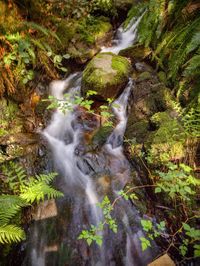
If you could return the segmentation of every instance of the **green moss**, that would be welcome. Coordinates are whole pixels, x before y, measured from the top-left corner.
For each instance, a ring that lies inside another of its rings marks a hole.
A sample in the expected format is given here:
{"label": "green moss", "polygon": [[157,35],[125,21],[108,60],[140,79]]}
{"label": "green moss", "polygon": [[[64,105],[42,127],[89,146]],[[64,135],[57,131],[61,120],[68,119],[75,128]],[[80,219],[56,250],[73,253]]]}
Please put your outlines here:
{"label": "green moss", "polygon": [[184,147],[186,136],[182,127],[176,118],[171,116],[168,112],[159,112],[152,116],[151,121],[153,123],[158,127],[158,129],[150,135],[147,142],[149,143],[149,151],[152,156],[155,160],[163,161],[174,160],[183,158],[185,154]]}
{"label": "green moss", "polygon": [[71,21],[70,22],[63,19],[59,22],[56,33],[61,41],[62,43],[62,45],[66,47],[71,40],[74,36],[76,32],[76,28],[78,24],[77,22],[73,20]]}
{"label": "green moss", "polygon": [[103,17],[97,17],[97,18],[90,16],[92,17],[82,19],[77,26],[77,30],[76,30],[79,35],[80,40],[85,42],[88,44],[94,44],[98,39],[102,38],[105,34],[105,33],[109,32],[112,28],[111,24]]}
{"label": "green moss", "polygon": [[151,79],[152,76],[150,75],[152,74],[147,71],[144,72],[142,72],[139,76],[137,80],[139,82]]}
{"label": "green moss", "polygon": [[92,59],[83,72],[83,76],[82,87],[85,92],[90,89],[97,91],[98,95],[100,95],[104,98],[115,97],[119,94],[119,92],[128,80],[128,77],[130,73],[131,67],[130,63],[127,59],[120,56],[115,55],[111,53],[101,53]]}
{"label": "green moss", "polygon": [[130,65],[129,61],[125,58],[121,56],[113,56],[112,61],[112,68],[115,70],[120,74],[118,75],[128,75],[129,73],[130,72],[126,70],[130,70]]}
{"label": "green moss", "polygon": [[151,52],[150,48],[147,48],[140,45],[134,45],[134,46],[124,49],[120,51],[119,55],[129,58],[130,58],[131,62],[134,63],[141,61],[142,61],[151,54]]}
{"label": "green moss", "polygon": [[8,134],[12,134],[20,131],[22,127],[22,121],[19,117],[18,119],[19,110],[17,104],[16,104],[11,101],[6,101],[5,99],[1,99],[0,102],[0,137],[2,137]]}
{"label": "green moss", "polygon": [[149,133],[148,129],[149,127],[149,122],[146,120],[144,119],[140,121],[135,123],[131,123],[129,122],[127,127],[126,134],[126,138],[130,139],[135,138],[138,143],[143,143],[148,135]]}

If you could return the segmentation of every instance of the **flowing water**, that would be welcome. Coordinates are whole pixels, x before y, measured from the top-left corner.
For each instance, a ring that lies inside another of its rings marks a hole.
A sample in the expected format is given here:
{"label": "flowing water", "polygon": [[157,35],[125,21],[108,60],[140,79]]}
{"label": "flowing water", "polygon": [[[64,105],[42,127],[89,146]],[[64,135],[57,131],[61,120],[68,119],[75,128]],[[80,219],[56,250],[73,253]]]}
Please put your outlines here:
{"label": "flowing water", "polygon": [[[54,169],[60,175],[57,179],[57,187],[62,190],[65,196],[59,200],[47,202],[41,215],[30,229],[30,234],[27,246],[27,255],[23,265],[39,266],[76,265],[115,266],[113,265],[140,266],[145,265],[152,260],[153,256],[150,251],[142,252],[139,238],[143,235],[140,225],[141,218],[137,209],[131,202],[119,199],[112,213],[116,220],[118,225],[118,233],[114,234],[107,226],[102,233],[103,239],[103,243],[101,248],[94,243],[89,247],[84,240],[78,240],[79,235],[83,229],[89,229],[91,224],[96,225],[103,219],[102,211],[97,205],[103,198],[107,194],[112,202],[118,195],[118,191],[122,189],[130,179],[130,166],[128,161],[123,153],[123,138],[126,127],[127,119],[127,106],[130,93],[133,87],[133,83],[130,78],[129,82],[123,92],[115,102],[112,108],[117,121],[116,125],[112,132],[103,146],[96,150],[89,149],[84,136],[99,126],[99,121],[94,115],[89,119],[81,119],[85,115],[83,110],[76,106],[72,105],[70,110],[63,114],[61,110],[56,110],[53,115],[50,123],[42,133],[44,137],[48,142],[51,153]],[[50,86],[51,94],[58,99],[62,101],[64,92],[70,93],[71,100],[76,95],[80,95],[81,79],[81,73],[76,73],[69,76],[66,80],[60,81],[53,81]],[[121,26],[116,36],[121,36],[119,42],[110,48],[103,48],[102,51],[111,51],[116,53],[120,50],[132,44],[136,35],[136,28],[139,22],[140,18],[124,32]]]}
{"label": "flowing water", "polygon": [[116,34],[116,38],[112,41],[112,46],[110,47],[102,47],[101,52],[111,52],[117,54],[119,53],[119,51],[129,47],[133,45],[134,41],[136,40],[137,34],[137,27],[141,20],[144,14],[143,14],[138,18],[137,19],[133,18],[133,19],[127,27],[126,31],[125,29],[124,31],[123,24],[119,27]]}

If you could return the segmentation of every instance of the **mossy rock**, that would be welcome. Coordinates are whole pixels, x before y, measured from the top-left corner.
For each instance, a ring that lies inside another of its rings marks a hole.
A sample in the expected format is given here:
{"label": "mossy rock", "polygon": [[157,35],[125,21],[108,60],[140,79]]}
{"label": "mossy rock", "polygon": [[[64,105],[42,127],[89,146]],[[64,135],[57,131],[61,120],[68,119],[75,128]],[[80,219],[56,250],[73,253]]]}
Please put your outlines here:
{"label": "mossy rock", "polygon": [[126,58],[110,53],[101,53],[92,59],[85,69],[83,73],[82,86],[82,90],[84,94],[89,90],[93,90],[97,92],[97,97],[100,99],[105,100],[108,98],[116,98],[120,94],[124,87],[127,83],[131,70],[131,66],[129,62]]}
{"label": "mossy rock", "polygon": [[150,72],[146,71],[144,72],[143,72],[138,76],[137,81],[138,82],[145,81],[146,80],[150,80],[151,78],[152,77]]}
{"label": "mossy rock", "polygon": [[[92,17],[90,19],[84,18],[79,21],[74,21],[73,25],[71,25],[71,29],[67,35],[71,35],[71,42],[69,43],[68,52],[70,54],[71,58],[75,59],[77,63],[84,63],[90,59],[96,54],[100,51],[100,47],[107,42],[111,40],[112,34],[112,26],[106,17],[102,17],[96,18]],[[64,31],[63,27],[58,28],[58,33]],[[67,40],[68,38],[70,36],[67,36]]]}
{"label": "mossy rock", "polygon": [[146,58],[151,54],[151,50],[150,49],[145,47],[141,45],[134,45],[134,46],[124,49],[119,52],[119,55],[126,57],[130,59],[132,64],[143,61]]}
{"label": "mossy rock", "polygon": [[130,123],[129,122],[127,127],[126,134],[126,138],[134,139],[135,138],[138,143],[143,143],[148,135],[149,131],[149,122],[146,120],[144,119],[140,121],[132,124]]}
{"label": "mossy rock", "polygon": [[174,115],[168,111],[164,112],[159,112],[153,115],[151,119],[152,123],[156,124],[157,128],[155,131],[150,133],[146,143],[149,152],[154,160],[163,162],[171,160],[175,160],[182,159],[185,155],[185,150],[184,145],[186,138],[186,136],[183,128]]}

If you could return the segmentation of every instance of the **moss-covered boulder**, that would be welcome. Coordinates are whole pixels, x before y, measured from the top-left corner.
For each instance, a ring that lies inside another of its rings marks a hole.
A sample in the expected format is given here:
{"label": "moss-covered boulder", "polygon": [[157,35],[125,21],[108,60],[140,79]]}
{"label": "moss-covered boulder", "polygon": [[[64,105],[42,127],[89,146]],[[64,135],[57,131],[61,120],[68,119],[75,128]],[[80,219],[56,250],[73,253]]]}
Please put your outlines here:
{"label": "moss-covered boulder", "polygon": [[82,90],[84,94],[89,90],[93,90],[97,92],[97,98],[104,100],[108,98],[116,98],[121,92],[128,81],[129,76],[131,71],[131,66],[129,62],[126,58],[110,53],[101,53],[92,59],[85,69],[83,73],[82,86]]}
{"label": "moss-covered boulder", "polygon": [[64,30],[64,28],[69,27],[64,25],[60,25],[58,29],[58,36],[64,35],[61,32],[65,32],[64,34],[67,38],[68,41],[71,35],[69,45],[68,52],[73,60],[74,58],[76,62],[81,64],[86,62],[101,50],[101,46],[110,41],[112,36],[112,26],[107,18],[103,17],[95,18],[91,17],[90,19],[84,18],[81,20],[72,22],[74,24],[70,26],[70,30]]}

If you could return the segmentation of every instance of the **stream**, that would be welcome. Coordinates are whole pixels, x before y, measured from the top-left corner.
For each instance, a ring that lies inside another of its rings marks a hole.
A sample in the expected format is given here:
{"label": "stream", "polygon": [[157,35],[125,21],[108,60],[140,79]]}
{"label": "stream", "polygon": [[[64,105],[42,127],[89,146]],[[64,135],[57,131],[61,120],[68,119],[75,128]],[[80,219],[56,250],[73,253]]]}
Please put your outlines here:
{"label": "stream", "polygon": [[[103,243],[101,247],[94,243],[88,246],[86,241],[77,239],[81,231],[89,229],[91,224],[96,225],[103,220],[102,210],[97,205],[107,194],[111,201],[118,197],[118,193],[130,180],[130,165],[123,152],[123,138],[127,122],[127,108],[129,96],[134,85],[131,78],[122,94],[115,101],[112,108],[117,124],[103,146],[95,152],[89,150],[85,141],[85,134],[99,127],[99,121],[93,117],[90,121],[81,119],[82,113],[77,106],[72,106],[73,111],[68,111],[64,114],[58,109],[54,112],[49,125],[41,133],[48,143],[54,169],[59,174],[55,185],[64,193],[64,197],[57,200],[52,200],[41,204],[41,209],[37,220],[30,226],[28,240],[26,246],[26,256],[22,265],[41,266],[74,265],[111,266],[117,265],[136,266],[145,266],[154,259],[156,252],[156,246],[143,252],[141,248],[140,237],[144,236],[140,223],[141,218],[138,210],[131,202],[124,199],[119,199],[111,215],[117,220],[118,232],[114,233],[106,226],[103,232]],[[54,81],[50,84],[50,93],[58,99],[62,100],[65,92],[69,93],[72,98],[76,95],[80,95],[82,72],[72,73],[66,80]],[[102,52],[112,52],[117,54],[120,50],[129,47],[134,42],[140,17],[137,21],[132,22],[125,32],[122,26],[117,30],[116,37],[113,41],[112,47],[103,47]]]}

